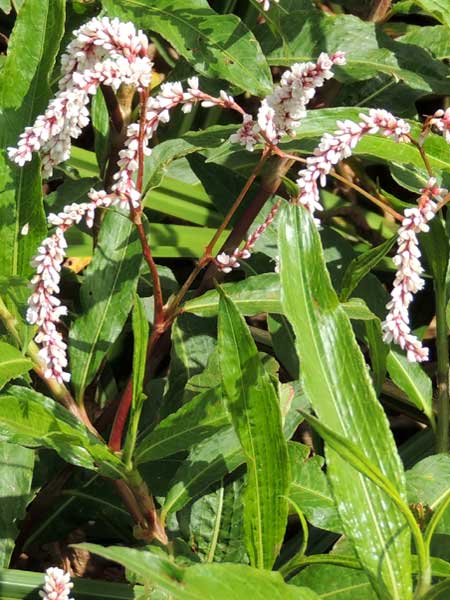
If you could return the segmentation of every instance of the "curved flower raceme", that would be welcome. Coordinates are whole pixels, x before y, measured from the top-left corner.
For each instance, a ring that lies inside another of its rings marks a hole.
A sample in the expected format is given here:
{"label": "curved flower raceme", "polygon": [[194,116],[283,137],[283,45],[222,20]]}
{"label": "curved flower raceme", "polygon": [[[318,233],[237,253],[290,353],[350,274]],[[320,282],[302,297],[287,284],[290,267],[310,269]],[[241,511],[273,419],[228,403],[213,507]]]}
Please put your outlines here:
{"label": "curved flower raceme", "polygon": [[9,158],[21,166],[32,159],[32,153],[41,150],[43,175],[48,176],[52,174],[54,166],[68,159],[70,155],[71,145],[71,138],[77,138],[83,129],[89,122],[89,113],[87,107],[90,96],[96,93],[97,88],[103,83],[117,90],[123,83],[136,86],[139,90],[149,86],[153,64],[147,56],[148,40],[141,30],[137,31],[132,23],[123,23],[116,19],[111,20],[105,17],[93,19],[74,32],[75,38],[69,45],[61,60],[62,77],[59,83],[59,91],[49,104],[45,114],[38,116],[32,127],[27,127],[21,136],[17,148],[8,148]]}
{"label": "curved flower raceme", "polygon": [[397,142],[409,142],[410,125],[402,119],[398,119],[388,112],[381,109],[371,109],[368,115],[360,114],[361,121],[357,123],[349,120],[337,122],[338,129],[333,134],[325,133],[313,155],[307,158],[306,168],[299,171],[300,176],[297,182],[299,189],[299,194],[296,201],[303,205],[313,214],[317,210],[323,210],[319,195],[319,184],[324,187],[327,177],[334,165],[351,155],[355,147],[364,135],[380,133],[384,136],[393,138]]}
{"label": "curved flower raceme", "polygon": [[405,209],[404,218],[398,232],[398,249],[396,255],[393,259],[397,269],[390,301],[387,305],[388,313],[382,325],[384,334],[382,339],[387,343],[394,342],[400,346],[406,353],[408,360],[412,362],[420,362],[428,359],[428,349],[423,347],[420,341],[411,333],[408,310],[415,293],[423,288],[424,282],[420,275],[424,271],[419,261],[421,254],[418,243],[417,233],[429,231],[428,222],[434,217],[437,205],[434,200],[440,200],[448,191],[436,186],[436,181],[432,177],[423,191],[417,208]]}
{"label": "curved flower raceme", "polygon": [[236,248],[231,255],[224,252],[220,253],[216,258],[214,262],[218,270],[226,274],[230,273],[234,269],[239,268],[240,264],[239,260],[245,260],[249,258],[254,247],[259,238],[262,236],[274,219],[280,206],[280,202],[276,202],[266,218],[262,224],[256,228],[254,232],[248,236],[243,248]]}
{"label": "curved flower raceme", "polygon": [[249,114],[244,114],[243,123],[240,129],[229,138],[232,143],[238,143],[245,146],[247,150],[252,151],[256,143],[266,141],[276,145],[284,134],[294,136],[306,114],[306,106],[316,93],[317,88],[323,86],[325,81],[333,77],[332,69],[334,65],[345,65],[345,56],[343,52],[337,52],[331,55],[322,52],[316,62],[297,63],[283,73],[280,82],[274,89],[273,93],[263,100],[259,109],[256,123]]}
{"label": "curved flower raceme", "polygon": [[66,344],[57,328],[61,316],[67,315],[67,308],[63,306],[57,296],[59,292],[60,274],[66,251],[67,243],[64,236],[64,232],[73,225],[78,223],[84,218],[88,227],[92,227],[96,208],[100,206],[106,207],[111,204],[111,199],[103,192],[91,191],[90,196],[91,202],[66,206],[63,211],[57,214],[50,214],[48,218],[49,224],[56,226],[54,233],[43,241],[31,263],[36,272],[31,281],[33,292],[28,300],[27,321],[38,326],[38,331],[34,341],[42,346],[38,353],[45,366],[44,377],[54,379],[61,383],[70,380],[70,375],[64,370],[68,363],[66,355]]}
{"label": "curved flower raceme", "polygon": [[70,580],[70,575],[61,569],[56,567],[51,567],[46,570],[45,581],[43,588],[39,593],[40,597],[44,600],[75,600],[69,597],[74,584]]}

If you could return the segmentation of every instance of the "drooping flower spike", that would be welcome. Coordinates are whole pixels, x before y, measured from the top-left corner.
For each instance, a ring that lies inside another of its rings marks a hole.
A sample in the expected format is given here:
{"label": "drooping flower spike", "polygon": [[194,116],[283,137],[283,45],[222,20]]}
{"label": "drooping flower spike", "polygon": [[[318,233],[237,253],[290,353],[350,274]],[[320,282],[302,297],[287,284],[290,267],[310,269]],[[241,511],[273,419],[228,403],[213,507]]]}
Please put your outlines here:
{"label": "drooping flower spike", "polygon": [[92,227],[93,223],[95,210],[99,207],[109,207],[112,199],[103,192],[97,192],[93,190],[89,195],[92,202],[66,206],[62,212],[48,215],[48,223],[56,227],[53,234],[44,239],[31,263],[36,272],[31,281],[33,292],[28,300],[27,321],[38,326],[38,331],[34,340],[41,346],[39,354],[45,366],[44,376],[49,379],[54,379],[60,383],[70,380],[70,374],[64,370],[68,363],[66,355],[67,346],[58,328],[61,316],[67,315],[67,308],[61,304],[57,294],[59,294],[60,274],[66,252],[67,244],[64,234],[68,228],[84,219],[88,227]]}
{"label": "drooping flower spike", "polygon": [[420,340],[411,333],[408,310],[415,293],[423,288],[425,282],[421,276],[423,269],[420,262],[421,253],[419,248],[417,234],[428,231],[429,227],[428,223],[435,215],[437,204],[448,191],[438,187],[435,179],[431,178],[423,190],[417,207],[406,209],[404,213],[404,218],[398,232],[398,249],[393,261],[397,268],[396,274],[390,300],[386,307],[389,311],[382,325],[384,334],[382,339],[387,343],[394,342],[400,346],[406,353],[408,360],[412,362],[421,362],[428,359],[428,349],[422,346]]}
{"label": "drooping flower spike", "polygon": [[216,258],[214,262],[218,270],[226,274],[230,273],[232,270],[240,267],[240,260],[245,260],[249,258],[254,247],[259,238],[262,236],[274,219],[280,206],[280,201],[277,201],[262,224],[256,228],[254,232],[248,236],[243,248],[236,248],[231,255],[224,252],[220,253]]}
{"label": "drooping flower spike", "polygon": [[74,32],[75,38],[69,45],[61,60],[62,77],[59,83],[59,91],[49,104],[45,114],[38,116],[32,127],[27,127],[21,136],[17,148],[8,148],[9,157],[21,166],[32,159],[32,152],[41,151],[43,175],[48,176],[52,174],[54,166],[68,159],[71,151],[71,138],[77,138],[89,121],[88,103],[91,95],[95,94],[98,87],[103,83],[117,90],[123,82],[141,89],[148,87],[151,77],[152,63],[147,55],[148,40],[141,30],[137,31],[132,23],[123,23],[116,19],[105,18],[94,18]]}
{"label": "drooping flower spike", "polygon": [[248,113],[243,116],[243,124],[239,130],[229,138],[232,143],[238,143],[245,146],[247,150],[252,151],[257,143],[266,141],[276,145],[284,135],[294,136],[306,114],[306,106],[315,95],[317,88],[323,86],[325,81],[333,77],[332,66],[345,64],[345,53],[337,52],[331,55],[322,52],[316,62],[296,63],[288,70],[284,72],[279,83],[274,89],[273,93],[263,100],[259,109],[256,123]]}
{"label": "drooping flower spike", "polygon": [[315,210],[323,210],[320,200],[319,191],[319,186],[325,186],[327,176],[335,165],[344,159],[349,157],[358,143],[365,135],[379,133],[386,137],[390,137],[399,142],[409,143],[410,126],[406,121],[397,118],[390,113],[382,109],[371,109],[368,115],[360,114],[361,121],[358,123],[348,120],[337,122],[338,129],[333,134],[325,133],[322,137],[318,147],[314,151],[313,155],[306,159],[306,168],[299,171],[299,178],[297,182],[299,188],[298,203],[304,205],[314,216]]}

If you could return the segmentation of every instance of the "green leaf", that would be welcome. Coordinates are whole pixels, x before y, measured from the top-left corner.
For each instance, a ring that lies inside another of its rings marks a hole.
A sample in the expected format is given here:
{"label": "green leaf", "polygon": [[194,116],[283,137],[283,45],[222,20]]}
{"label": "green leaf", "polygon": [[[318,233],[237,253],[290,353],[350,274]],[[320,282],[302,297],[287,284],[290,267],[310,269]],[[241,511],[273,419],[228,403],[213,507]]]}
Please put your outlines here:
{"label": "green leaf", "polygon": [[303,512],[310,523],[319,528],[340,533],[342,532],[342,525],[330,487],[325,474],[322,469],[324,461],[322,457],[318,455],[308,459],[309,448],[298,443],[292,442],[288,444],[292,476],[289,498],[293,500]]}
{"label": "green leaf", "polygon": [[108,159],[109,150],[110,146],[109,142],[110,128],[110,119],[106,103],[101,89],[99,88],[92,100],[91,113],[92,125],[94,129],[95,139],[94,138],[95,152],[101,177],[103,177]]}
{"label": "green leaf", "polygon": [[429,225],[430,229],[428,233],[422,233],[419,237],[420,243],[425,255],[426,261],[436,283],[436,285],[443,285],[446,278],[450,252],[449,245],[449,239],[442,221],[438,216],[430,221]]}
{"label": "green leaf", "polygon": [[106,548],[93,544],[83,544],[75,546],[119,563],[142,579],[148,586],[153,586],[166,592],[175,600],[204,600],[209,597],[218,600],[230,600],[230,598],[244,598],[251,594],[262,600],[314,600],[318,598],[315,593],[305,588],[296,588],[285,583],[279,573],[259,570],[243,565],[221,564],[200,564],[184,568],[178,566],[164,556],[151,552],[127,548],[112,547]]}
{"label": "green leaf", "polygon": [[233,471],[246,460],[234,428],[230,427],[215,434],[193,447],[188,456],[177,471],[170,485],[161,514],[163,521],[170,513],[180,510],[190,501],[214,483]]}
{"label": "green leaf", "polygon": [[362,600],[377,600],[378,597],[371,585],[370,581],[364,571],[345,567],[328,564],[318,564],[309,566],[291,579],[288,581],[292,584],[310,587],[318,594],[320,598],[325,598],[331,600],[357,600],[358,598]]}
{"label": "green leaf", "polygon": [[392,381],[403,391],[407,394],[409,400],[427,416],[434,425],[434,419],[432,403],[432,382],[419,363],[412,363],[399,351],[391,349],[387,357],[387,368]]}
{"label": "green leaf", "polygon": [[[307,397],[324,425],[358,446],[375,466],[384,473],[401,496],[406,496],[403,471],[386,417],[376,398],[364,361],[355,339],[350,323],[341,308],[327,272],[317,230],[307,210],[296,206],[287,206],[282,209],[280,228],[280,275],[282,287],[282,301],[286,314],[294,328],[301,367],[302,379]],[[349,469],[347,463],[331,448],[327,448],[327,470],[345,532],[352,542],[360,560],[380,596],[403,599],[411,597],[409,537],[403,516],[387,494],[362,475]]]}
{"label": "green leaf", "polygon": [[244,476],[236,480],[227,483],[223,481],[210,493],[203,495],[179,514],[180,529],[185,518],[189,520],[189,529],[186,536],[195,548],[196,555],[200,557],[203,562],[221,562],[248,563],[248,558],[242,541],[244,536],[243,523],[243,493],[245,485]]}
{"label": "green leaf", "polygon": [[103,5],[110,15],[119,17],[123,20],[130,20],[138,26],[155,31],[167,40],[181,56],[187,59],[197,72],[210,78],[224,79],[244,90],[257,95],[267,95],[272,90],[272,80],[266,60],[256,39],[239,18],[232,14],[219,15],[211,9],[205,0],[157,0],[150,3],[145,0],[104,0]]}
{"label": "green leaf", "polygon": [[269,64],[290,66],[294,63],[315,59],[325,47],[328,53],[345,50],[346,54],[346,66],[334,68],[336,79],[345,82],[368,79],[379,73],[390,75],[394,81],[401,81],[412,88],[429,92],[444,93],[444,82],[449,70],[427,52],[420,48],[397,43],[377,29],[374,23],[366,22],[352,15],[327,16],[319,12],[292,11],[281,20],[284,42],[281,46],[278,39],[270,43],[277,47],[267,54]]}
{"label": "green leaf", "polygon": [[[0,441],[0,479],[2,483],[0,490],[0,501],[2,508],[0,512],[0,566],[7,567],[13,551],[15,538],[19,532],[17,524],[24,518],[26,507],[31,498],[30,492],[32,480],[35,455],[34,451],[12,444]],[[3,583],[0,576],[0,585],[3,592]]]}
{"label": "green leaf", "polygon": [[439,60],[445,60],[450,58],[450,40],[449,29],[445,26],[427,26],[421,25],[408,32],[407,34],[397,39],[398,42],[417,45],[428,50]]}
{"label": "green leaf", "polygon": [[145,373],[146,368],[147,350],[149,335],[149,324],[145,314],[143,306],[139,296],[136,295],[134,305],[132,312],[132,325],[134,344],[133,354],[132,387],[132,407],[131,411],[140,414],[144,398],[142,393]]}
{"label": "green leaf", "polygon": [[341,283],[340,300],[343,302],[347,301],[350,296],[361,280],[377,265],[380,260],[386,256],[393,246],[397,238],[394,236],[386,240],[386,241],[353,259],[346,269]]}
{"label": "green leaf", "polygon": [[[52,71],[64,27],[65,2],[61,0],[27,0],[19,12],[8,45],[8,54],[0,75],[0,148],[17,145],[19,136],[26,126],[32,125],[36,116],[44,111],[50,93],[49,76]],[[47,229],[42,197],[42,186],[39,161],[36,157],[22,168],[10,162],[3,150],[0,154],[0,207],[4,216],[2,226],[2,249],[0,253],[0,275],[29,275],[31,271],[30,261],[42,239],[46,236]],[[28,224],[28,235],[22,235],[22,228]]]}
{"label": "green leaf", "polygon": [[289,471],[287,446],[282,430],[281,413],[277,396],[268,374],[260,362],[258,351],[244,320],[231,300],[222,291],[219,306],[218,343],[223,389],[234,426],[246,456],[248,478],[244,499],[244,525],[247,550],[251,563],[259,568],[271,569],[281,546],[285,531],[288,507],[286,497],[288,492],[290,475]]}
{"label": "green leaf", "polygon": [[[216,345],[216,324],[214,319],[203,319],[189,314],[178,316],[172,328],[171,365],[167,387],[164,397],[164,404],[162,410],[162,416],[166,416],[180,407],[186,395],[186,385],[191,378],[204,370]],[[187,396],[192,398],[192,393]]]}
{"label": "green leaf", "polygon": [[[242,314],[250,316],[262,312],[281,313],[279,276],[275,273],[266,273],[268,274],[256,275],[236,283],[226,283],[221,287],[224,291],[232,300],[236,305]],[[219,302],[219,293],[215,290],[211,290],[200,296],[186,302],[183,306],[184,311],[203,316],[211,316],[217,314]]]}
{"label": "green leaf", "polygon": [[187,450],[231,423],[223,401],[221,387],[203,392],[184,405],[176,412],[171,414],[160,422],[152,431],[141,440],[135,454],[135,459],[137,464],[159,459],[169,456],[181,451]]}
{"label": "green leaf", "polygon": [[[210,486],[223,478],[245,462],[245,457],[241,445],[233,427],[222,430],[192,448],[187,459],[183,462],[175,474],[170,484],[165,503],[162,510],[163,516],[178,510]],[[287,440],[294,434],[303,418],[299,415],[299,408],[305,409],[308,405],[308,401],[298,385],[287,384],[281,387],[280,394],[282,401],[282,409],[284,420],[284,434]]]}
{"label": "green leaf", "polygon": [[28,388],[13,386],[0,396],[0,439],[13,443],[33,448],[41,446],[55,450],[64,460],[78,466],[93,470],[97,470],[103,475],[113,478],[124,478],[124,468],[119,458],[101,441],[91,434],[81,422],[66,409],[52,400]]}
{"label": "green leaf", "polygon": [[[432,510],[436,508],[449,489],[450,475],[450,456],[445,454],[438,454],[426,458],[422,460],[411,469],[406,472],[408,499],[409,503],[421,503],[429,506]],[[440,533],[450,535],[450,509],[447,509],[437,527],[436,533]]]}
{"label": "green leaf", "polygon": [[134,226],[128,218],[115,211],[108,211],[102,225],[96,250],[92,262],[86,271],[81,289],[81,300],[84,312],[74,323],[70,331],[69,340],[69,351],[72,382],[78,399],[83,398],[85,390],[94,377],[104,357],[122,330],[133,302],[133,293],[136,288],[142,256],[141,245]]}
{"label": "green leaf", "polygon": [[267,322],[268,327],[275,352],[276,357],[287,370],[293,380],[299,379],[299,367],[298,358],[295,349],[295,340],[291,325],[284,315],[271,314],[273,315],[268,315]]}
{"label": "green leaf", "polygon": [[368,307],[365,301],[361,298],[350,298],[347,302],[341,303],[341,307],[343,311],[349,319],[354,320],[370,321],[378,319],[377,317]]}
{"label": "green leaf", "polygon": [[130,468],[134,459],[134,455],[142,410],[146,396],[143,391],[147,360],[147,349],[149,338],[149,325],[141,299],[136,293],[132,313],[133,347],[132,386],[132,399],[128,423],[127,433],[122,455],[124,461]]}
{"label": "green leaf", "polygon": [[447,26],[447,28],[450,28],[450,21],[449,8],[447,0],[414,0],[414,3],[419,6],[425,11],[432,16],[437,20]]}
{"label": "green leaf", "polygon": [[18,349],[11,345],[0,341],[0,390],[9,381],[27,372],[32,368],[32,364],[31,360],[25,357]]}

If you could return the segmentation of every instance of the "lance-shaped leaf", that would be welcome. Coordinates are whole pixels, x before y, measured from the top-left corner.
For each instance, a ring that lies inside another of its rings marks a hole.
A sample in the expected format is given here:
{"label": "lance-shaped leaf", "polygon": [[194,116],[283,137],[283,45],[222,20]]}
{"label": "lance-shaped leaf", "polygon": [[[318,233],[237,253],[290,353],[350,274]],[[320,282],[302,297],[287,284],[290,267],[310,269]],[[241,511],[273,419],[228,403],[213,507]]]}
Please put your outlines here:
{"label": "lance-shaped leaf", "polygon": [[344,274],[341,285],[340,299],[343,303],[348,299],[361,280],[367,275],[390,250],[393,246],[396,240],[396,236],[392,236],[381,244],[358,256],[349,264]]}
{"label": "lance-shaped leaf", "polygon": [[[0,75],[0,148],[17,145],[19,135],[25,127],[31,125],[38,114],[43,112],[51,92],[48,80],[54,65],[64,27],[65,2],[61,0],[27,0],[18,15],[8,45],[8,53]],[[0,204],[2,211],[2,247],[0,253],[0,275],[29,275],[31,271],[30,260],[47,231],[42,195],[42,186],[39,161],[36,157],[22,168],[12,164],[3,149],[0,153]],[[28,235],[22,235],[23,227],[28,224]]]}
{"label": "lance-shaped leaf", "polygon": [[30,492],[34,466],[35,452],[29,449],[5,442],[0,442],[0,478],[2,482],[0,493],[0,502],[2,508],[0,512],[0,567],[7,567],[14,548],[14,541],[19,532],[18,523],[24,517],[26,507],[31,497]]}
{"label": "lance-shaped leaf", "polygon": [[81,289],[81,299],[84,310],[83,314],[76,320],[70,331],[69,344],[70,365],[73,383],[78,398],[82,398],[87,385],[92,381],[105,355],[121,332],[133,303],[133,293],[136,287],[142,256],[141,246],[134,226],[126,216],[114,211],[109,211],[103,221],[97,246],[92,263],[87,270]]}
{"label": "lance-shaped leaf", "polygon": [[387,368],[392,381],[402,390],[407,394],[409,400],[427,416],[434,426],[434,417],[432,407],[432,382],[419,363],[412,363],[407,360],[406,356],[397,350],[392,349],[387,356]]}
{"label": "lance-shaped leaf", "polygon": [[[405,498],[404,473],[386,417],[376,398],[367,369],[353,333],[349,320],[340,306],[326,269],[318,232],[308,211],[298,206],[285,206],[281,215],[280,232],[280,273],[282,288],[282,304],[294,330],[305,392],[323,424],[356,444],[367,457],[390,481],[401,497]],[[331,448],[327,448],[328,472],[345,533],[352,541],[359,558],[380,597],[403,600],[411,597],[411,576],[409,532],[405,526],[405,520],[388,495],[361,474],[356,472]]]}
{"label": "lance-shaped leaf", "polygon": [[211,78],[224,79],[256,95],[266,95],[272,90],[272,80],[266,60],[256,39],[238,17],[230,14],[218,15],[205,0],[155,0],[150,3],[146,0],[103,0],[103,5],[111,15],[117,16],[124,20],[130,20],[138,26],[157,32],[169,42],[181,56],[187,59],[198,72]]}
{"label": "lance-shaped leaf", "polygon": [[229,600],[233,598],[244,598],[251,595],[260,600],[318,600],[318,596],[307,588],[291,586],[284,582],[279,572],[264,572],[245,565],[221,564],[199,564],[185,568],[180,567],[164,556],[150,551],[144,551],[128,548],[111,547],[107,548],[93,544],[82,544],[78,547],[123,565],[128,570],[137,575],[140,581],[165,592],[174,600],[203,600],[210,598],[217,600]]}
{"label": "lance-shaped leaf", "polygon": [[342,532],[342,525],[326,474],[322,471],[323,458],[317,455],[307,460],[310,449],[302,444],[290,442],[288,446],[291,464],[292,478],[289,496],[302,511],[310,523],[319,528],[331,531]]}
{"label": "lance-shaped leaf", "polygon": [[[223,289],[236,305],[242,314],[247,315],[254,315],[260,312],[281,313],[279,276],[274,272],[250,277],[242,281],[234,283],[227,283],[223,285]],[[183,307],[184,311],[204,316],[211,316],[217,314],[219,301],[219,294],[215,289],[207,292],[198,298],[194,298],[186,302]]]}
{"label": "lance-shaped leaf", "polygon": [[219,306],[218,339],[222,385],[233,424],[246,456],[248,478],[244,499],[244,526],[247,550],[252,564],[260,568],[271,568],[280,548],[285,530],[288,506],[286,497],[288,492],[290,480],[288,451],[283,432],[280,407],[276,393],[269,376],[260,361],[257,349],[245,321],[230,299],[222,293]]}
{"label": "lance-shaped leaf", "polygon": [[51,399],[25,387],[13,386],[0,396],[0,440],[6,441],[33,448],[38,447],[46,447],[54,450],[65,460],[77,466],[98,471],[106,476],[114,478],[120,478],[124,476],[124,468],[119,458],[101,441],[88,431],[84,424],[62,406],[56,403]]}
{"label": "lance-shaped leaf", "polygon": [[221,388],[217,387],[206,391],[196,396],[177,411],[164,419],[147,435],[142,439],[135,453],[135,459],[137,464],[159,459],[190,448],[229,424],[230,420],[223,401]]}

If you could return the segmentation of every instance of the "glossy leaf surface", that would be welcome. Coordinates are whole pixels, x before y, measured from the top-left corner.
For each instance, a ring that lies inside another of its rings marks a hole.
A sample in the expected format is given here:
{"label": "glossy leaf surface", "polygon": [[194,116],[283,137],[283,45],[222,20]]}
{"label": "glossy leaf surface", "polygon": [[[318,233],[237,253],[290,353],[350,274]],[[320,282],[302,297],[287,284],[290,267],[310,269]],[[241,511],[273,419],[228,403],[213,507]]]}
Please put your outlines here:
{"label": "glossy leaf surface", "polygon": [[50,399],[30,389],[23,387],[13,386],[0,396],[0,420],[1,426],[0,439],[29,447],[45,447],[55,450],[63,459],[72,464],[89,469],[97,470],[107,476],[115,478],[123,476],[124,471],[120,459],[108,449],[106,445],[91,434],[81,422],[64,408]]}
{"label": "glossy leaf surface", "polygon": [[128,218],[114,211],[109,211],[103,222],[94,258],[86,272],[81,290],[81,298],[83,313],[74,323],[70,331],[69,344],[70,365],[73,383],[78,398],[82,398],[87,385],[91,382],[107,352],[120,333],[131,309],[142,257],[141,246],[134,226]]}
{"label": "glossy leaf surface", "polygon": [[271,568],[281,546],[286,526],[287,512],[287,495],[290,478],[287,447],[282,428],[280,407],[276,393],[268,374],[260,362],[257,349],[244,320],[231,300],[222,293],[219,305],[218,340],[222,385],[233,424],[245,454],[247,465],[247,485],[244,497],[244,524],[247,550],[252,564],[260,568]]}
{"label": "glossy leaf surface", "polygon": [[[309,215],[304,209],[289,205],[283,209],[280,227],[280,274],[282,286],[282,303],[294,329],[305,391],[315,411],[325,425],[364,449],[365,454],[391,481],[401,495],[405,495],[404,475],[386,418],[377,400],[365,365],[348,320],[340,307],[326,270],[318,233]],[[348,465],[332,449],[327,450],[328,472],[345,532],[352,541],[359,558],[380,596],[405,599],[411,596],[409,533],[405,528],[404,519],[386,494],[359,473],[348,469]]]}
{"label": "glossy leaf surface", "polygon": [[182,569],[166,558],[150,552],[145,552],[128,548],[106,548],[93,544],[83,544],[79,547],[119,563],[137,575],[144,581],[170,594],[174,600],[203,600],[210,597],[216,600],[228,600],[233,597],[237,598],[251,595],[262,600],[317,600],[316,594],[306,588],[296,588],[285,583],[279,573],[273,572],[265,572],[243,565],[219,564],[201,564]]}

